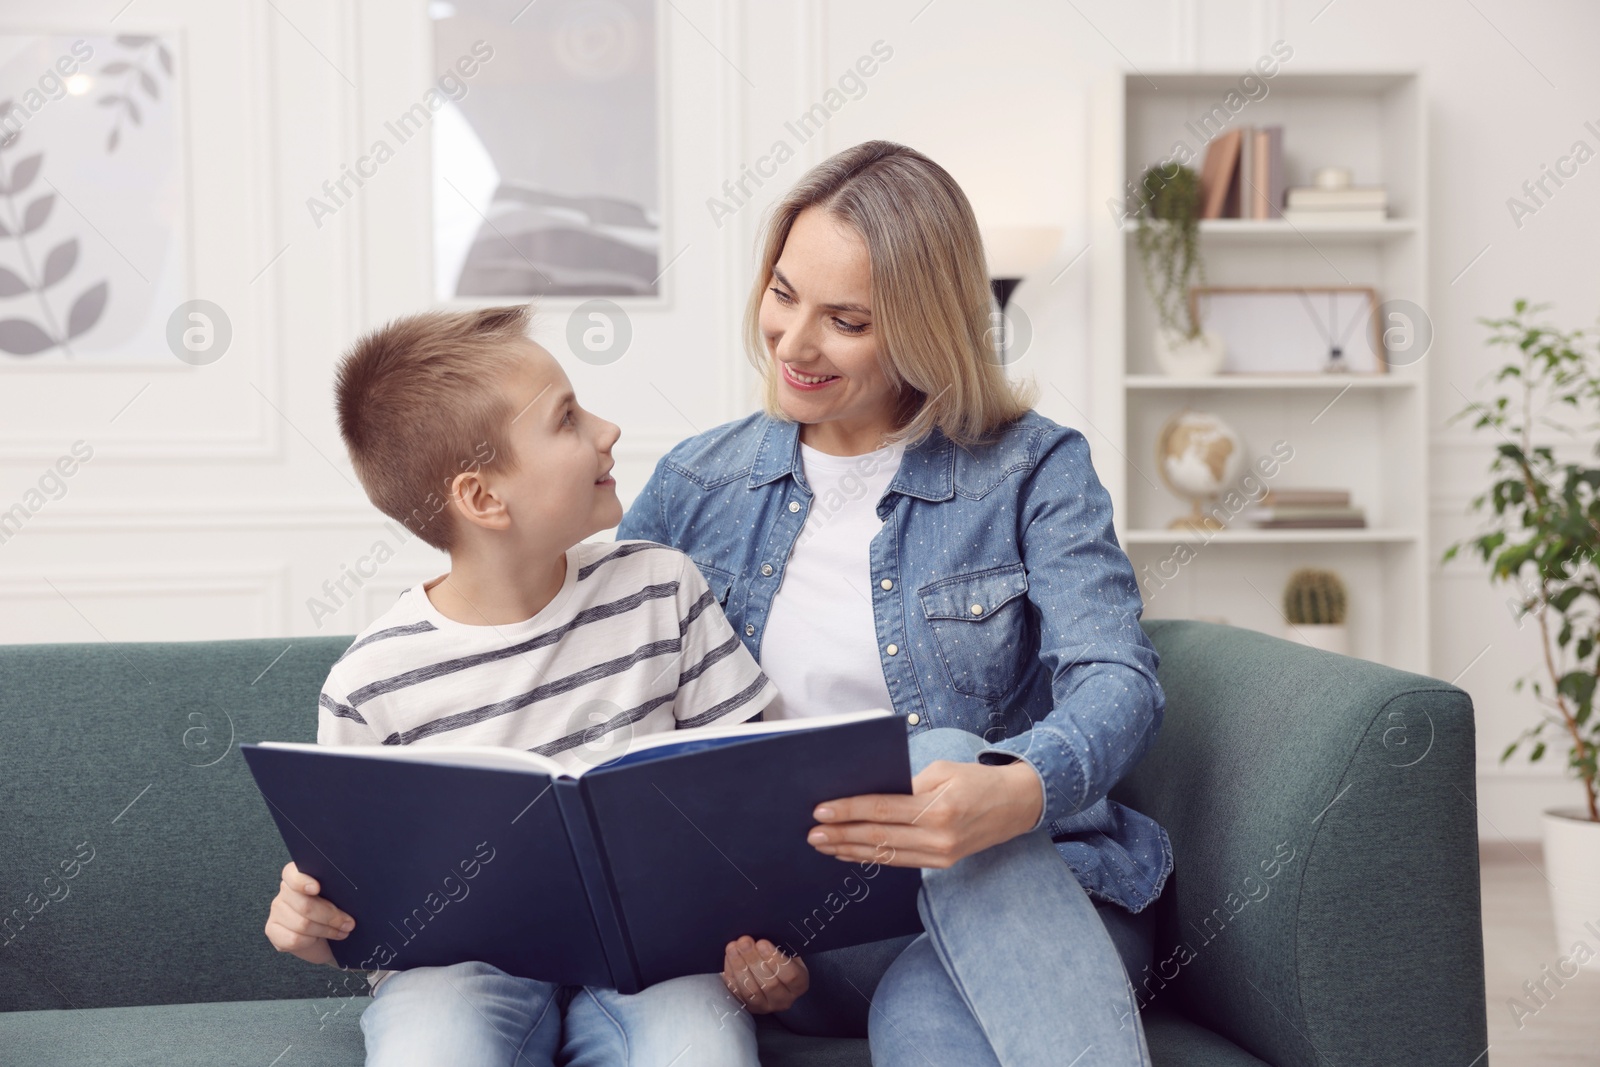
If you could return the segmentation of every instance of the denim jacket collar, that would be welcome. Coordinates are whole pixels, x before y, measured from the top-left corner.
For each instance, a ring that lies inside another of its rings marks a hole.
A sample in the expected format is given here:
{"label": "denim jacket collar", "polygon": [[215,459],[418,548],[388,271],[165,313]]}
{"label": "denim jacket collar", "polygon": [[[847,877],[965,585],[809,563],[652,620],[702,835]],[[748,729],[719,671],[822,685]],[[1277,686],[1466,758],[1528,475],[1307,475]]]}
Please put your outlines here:
{"label": "denim jacket collar", "polygon": [[[954,494],[955,449],[953,443],[936,427],[919,443],[906,449],[897,473],[887,490],[931,501],[948,501]],[[747,482],[750,489],[762,486],[786,475],[793,475],[797,481],[805,482],[799,456],[799,422],[764,417],[765,424]]]}

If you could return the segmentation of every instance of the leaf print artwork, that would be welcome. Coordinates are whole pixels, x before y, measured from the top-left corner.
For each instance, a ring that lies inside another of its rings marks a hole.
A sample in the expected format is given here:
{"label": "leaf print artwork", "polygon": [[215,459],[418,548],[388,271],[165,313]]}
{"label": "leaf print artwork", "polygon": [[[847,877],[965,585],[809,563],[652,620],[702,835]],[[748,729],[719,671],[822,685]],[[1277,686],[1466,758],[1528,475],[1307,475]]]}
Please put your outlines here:
{"label": "leaf print artwork", "polygon": [[[166,329],[173,309],[194,298],[190,256],[193,201],[189,195],[178,35],[166,33],[0,33],[0,370],[73,366],[170,365],[173,356]],[[17,416],[25,424],[34,416],[24,411]]]}
{"label": "leaf print artwork", "polygon": [[107,152],[114,152],[121,140],[121,120],[126,117],[135,127],[141,124],[141,113],[134,91],[135,83],[153,103],[161,99],[160,86],[153,72],[145,66],[153,57],[168,77],[172,76],[173,68],[170,50],[154,37],[142,35],[123,35],[115,38],[115,43],[127,53],[127,59],[118,59],[103,66],[99,73],[109,81],[114,76],[120,77],[120,82],[113,91],[96,100],[99,105],[113,109],[117,118],[107,138]]}
{"label": "leaf print artwork", "polygon": [[63,278],[77,261],[77,238],[71,238],[52,249],[46,259],[41,286],[47,288]]}
{"label": "leaf print artwork", "polygon": [[85,332],[97,322],[105,307],[109,288],[107,282],[101,281],[81,293],[74,302],[68,314],[67,334],[68,338],[74,338]]}
{"label": "leaf print artwork", "polygon": [[[99,319],[105,308],[110,286],[104,280],[85,289],[73,300],[64,329],[57,321],[46,292],[66,279],[78,261],[78,240],[72,237],[56,245],[43,258],[42,264],[36,267],[37,256],[28,238],[46,224],[52,212],[55,194],[43,193],[22,204],[40,173],[45,156],[39,152],[11,163],[21,137],[20,132],[0,144],[0,187],[6,203],[0,211],[0,235],[13,239],[22,271],[0,265],[0,297],[17,297],[35,293],[41,321],[22,317],[0,318],[0,350],[16,356],[34,356],[59,346],[70,356],[67,342],[89,330]],[[0,104],[0,115],[8,111],[10,101]]]}

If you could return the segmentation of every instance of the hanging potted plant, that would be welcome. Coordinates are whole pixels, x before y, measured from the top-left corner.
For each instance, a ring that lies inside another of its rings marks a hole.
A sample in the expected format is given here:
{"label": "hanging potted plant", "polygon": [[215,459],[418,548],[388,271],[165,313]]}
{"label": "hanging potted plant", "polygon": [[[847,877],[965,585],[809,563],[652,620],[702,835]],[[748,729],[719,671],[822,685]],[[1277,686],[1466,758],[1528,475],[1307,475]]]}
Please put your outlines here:
{"label": "hanging potted plant", "polygon": [[[1559,945],[1565,949],[1585,935],[1582,922],[1593,917],[1594,894],[1600,890],[1600,807],[1597,803],[1597,750],[1600,746],[1600,721],[1593,714],[1600,655],[1600,467],[1557,456],[1555,451],[1593,438],[1600,399],[1600,354],[1593,335],[1580,330],[1565,332],[1533,320],[1545,308],[1517,300],[1510,318],[1479,320],[1492,331],[1490,343],[1515,348],[1516,356],[1492,376],[1500,394],[1484,404],[1473,404],[1453,418],[1475,417],[1474,428],[1494,431],[1493,485],[1471,503],[1474,511],[1488,516],[1489,530],[1474,538],[1448,546],[1445,562],[1466,546],[1489,565],[1491,580],[1516,584],[1517,592],[1511,602],[1521,625],[1534,622],[1540,642],[1540,663],[1515,686],[1531,688],[1540,719],[1503,750],[1501,763],[1526,744],[1530,761],[1538,762],[1552,745],[1565,753],[1567,771],[1581,783],[1585,805],[1546,810],[1543,814],[1545,858]],[[1600,969],[1600,958],[1592,958],[1583,966]]]}
{"label": "hanging potted plant", "polygon": [[1345,623],[1347,604],[1345,584],[1335,571],[1313,568],[1303,568],[1291,573],[1284,591],[1284,613],[1288,623],[1285,634],[1287,639],[1327,651],[1349,655],[1348,631]]}
{"label": "hanging potted plant", "polygon": [[1135,239],[1143,280],[1156,309],[1158,324],[1153,345],[1158,365],[1165,374],[1181,377],[1206,376],[1219,372],[1226,352],[1221,337],[1201,328],[1188,292],[1192,281],[1203,280],[1203,268],[1199,251],[1200,181],[1192,169],[1179,165],[1148,168],[1139,181]]}

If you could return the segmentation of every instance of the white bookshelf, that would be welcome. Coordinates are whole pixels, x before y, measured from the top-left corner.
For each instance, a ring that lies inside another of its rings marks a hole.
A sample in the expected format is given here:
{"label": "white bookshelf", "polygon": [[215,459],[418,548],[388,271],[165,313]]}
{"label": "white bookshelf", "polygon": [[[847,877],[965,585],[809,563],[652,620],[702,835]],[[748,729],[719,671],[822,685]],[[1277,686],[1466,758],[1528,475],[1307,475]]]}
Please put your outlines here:
{"label": "white bookshelf", "polygon": [[1201,234],[1209,243],[1232,242],[1303,242],[1309,237],[1320,243],[1349,243],[1354,244],[1401,239],[1412,236],[1417,229],[1413,220],[1391,218],[1381,223],[1361,224],[1333,224],[1289,223],[1283,220],[1227,219],[1207,219],[1201,221]]}
{"label": "white bookshelf", "polygon": [[[1097,89],[1092,125],[1093,293],[1090,435],[1097,471],[1113,498],[1117,534],[1139,574],[1148,617],[1210,618],[1281,635],[1281,592],[1289,572],[1303,565],[1338,570],[1349,588],[1352,654],[1413,671],[1429,672],[1429,573],[1426,374],[1438,351],[1379,375],[1227,376],[1181,380],[1161,374],[1151,349],[1156,319],[1140,273],[1130,225],[1120,224],[1109,207],[1149,165],[1168,159],[1179,139],[1195,150],[1190,166],[1199,171],[1204,148],[1190,125],[1238,87],[1238,72],[1145,72],[1114,76]],[[1421,81],[1413,72],[1294,72],[1286,68],[1268,82],[1268,95],[1245,106],[1232,125],[1283,125],[1287,185],[1308,185],[1315,166],[1348,165],[1357,183],[1388,188],[1390,219],[1374,224],[1314,226],[1277,220],[1206,219],[1200,226],[1206,285],[1372,286],[1381,300],[1403,299],[1426,306],[1426,121]],[[1184,407],[1216,413],[1242,436],[1248,461],[1269,454],[1275,442],[1288,441],[1295,453],[1269,484],[1349,489],[1370,524],[1365,529],[1259,530],[1240,524],[1210,535],[1170,530],[1167,523],[1188,511],[1188,503],[1167,490],[1156,472],[1155,441],[1163,422]]]}
{"label": "white bookshelf", "polygon": [[1135,374],[1126,376],[1124,382],[1126,389],[1172,392],[1186,392],[1196,390],[1233,391],[1266,390],[1314,390],[1337,394],[1350,389],[1373,390],[1414,388],[1417,383],[1413,377],[1394,375],[1353,375],[1343,378],[1331,375],[1308,375],[1301,377],[1231,374],[1204,378],[1177,378],[1164,375]]}
{"label": "white bookshelf", "polygon": [[1421,536],[1414,531],[1390,530],[1369,527],[1360,529],[1301,530],[1253,529],[1224,530],[1208,535],[1185,531],[1165,529],[1158,530],[1142,529],[1126,531],[1126,543],[1139,545],[1216,544],[1264,545],[1269,544],[1350,544],[1369,543],[1376,544],[1417,542]]}

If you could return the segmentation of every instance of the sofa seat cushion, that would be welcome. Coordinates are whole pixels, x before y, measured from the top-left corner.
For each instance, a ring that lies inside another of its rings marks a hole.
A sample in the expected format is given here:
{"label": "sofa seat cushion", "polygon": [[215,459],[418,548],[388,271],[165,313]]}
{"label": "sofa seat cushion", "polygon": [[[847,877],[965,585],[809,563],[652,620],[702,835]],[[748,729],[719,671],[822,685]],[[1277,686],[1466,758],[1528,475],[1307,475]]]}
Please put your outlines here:
{"label": "sofa seat cushion", "polygon": [[[362,1067],[365,1051],[358,1021],[369,997],[307,999],[0,1013],[0,1046],[7,1062],[41,1067],[92,1064],[119,1067]],[[1154,1067],[1265,1067],[1262,1062],[1218,1035],[1170,1012],[1150,1012],[1144,1016]],[[871,1067],[867,1041],[795,1036],[769,1017],[757,1020],[762,1067]]]}
{"label": "sofa seat cushion", "polygon": [[1153,1067],[1271,1067],[1266,1062],[1250,1054],[1228,1039],[1172,1011],[1147,1010],[1142,1015]]}
{"label": "sofa seat cushion", "polygon": [[[1169,1010],[1148,1010],[1142,1016],[1154,1067],[1272,1067],[1227,1039]],[[866,1040],[811,1038],[792,1034],[767,1016],[757,1019],[762,1067],[872,1067]],[[964,1067],[938,1063],[937,1067]]]}
{"label": "sofa seat cushion", "polygon": [[311,998],[69,1010],[48,1010],[0,1013],[0,1048],[5,1062],[46,1067],[88,1064],[125,1067],[222,1067],[245,1064],[266,1067],[362,1067],[365,1056],[358,1016],[371,998]]}
{"label": "sofa seat cushion", "polygon": [[[1149,1010],[1142,1015],[1154,1067],[1271,1067],[1229,1040],[1169,1010]],[[792,1034],[771,1018],[761,1016],[758,1020],[759,1045],[762,1067],[872,1067],[866,1040],[811,1038]],[[935,1059],[934,1067],[961,1067],[965,1065],[938,1063],[933,1049],[927,1053]]]}
{"label": "sofa seat cushion", "polygon": [[792,1033],[771,1016],[757,1016],[758,1049],[762,1067],[872,1067],[868,1042],[864,1039],[813,1037]]}
{"label": "sofa seat cushion", "polygon": [[[365,1049],[358,1019],[370,997],[325,998],[0,1013],[0,1062],[45,1067],[91,1064],[121,1067],[362,1067]],[[870,1067],[870,1057],[866,1040],[814,1038],[792,1034],[773,1020],[763,1019],[758,1031],[763,1067]]]}

